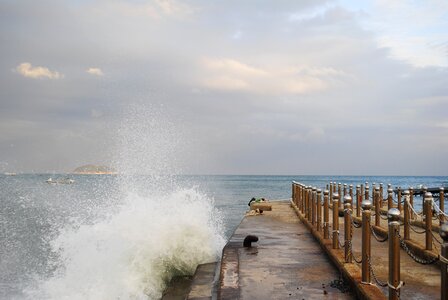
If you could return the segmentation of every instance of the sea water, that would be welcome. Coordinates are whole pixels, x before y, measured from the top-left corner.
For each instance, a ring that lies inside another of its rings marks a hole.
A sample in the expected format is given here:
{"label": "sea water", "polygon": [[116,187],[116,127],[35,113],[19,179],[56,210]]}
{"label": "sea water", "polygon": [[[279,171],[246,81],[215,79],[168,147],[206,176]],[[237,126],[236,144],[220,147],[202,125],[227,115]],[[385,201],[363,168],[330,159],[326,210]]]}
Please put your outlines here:
{"label": "sea water", "polygon": [[[268,199],[284,199],[291,197],[291,184],[293,180],[322,188],[330,181],[357,184],[365,181],[389,183],[405,187],[411,185],[441,186],[448,183],[447,177],[344,177],[322,176],[184,176],[183,168],[196,162],[188,152],[202,153],[178,118],[171,117],[155,108],[142,105],[127,105],[116,128],[111,128],[116,137],[113,160],[120,175],[20,174],[16,176],[0,175],[0,299],[159,299],[169,281],[175,276],[192,275],[198,264],[216,261],[220,256],[223,246],[241,220],[252,197],[264,197]],[[74,180],[74,184],[47,184],[47,178],[59,179],[67,176]]]}
{"label": "sea water", "polygon": [[[45,183],[49,176],[62,177],[66,175],[25,174],[14,176],[0,175],[0,299],[159,299],[167,283],[173,276],[192,274],[198,264],[218,259],[223,246],[241,220],[251,197],[264,197],[268,199],[285,199],[291,197],[291,181],[297,181],[322,188],[331,181],[353,184],[360,184],[366,181],[405,187],[423,185],[434,187],[448,185],[448,177],[327,176],[176,176],[169,178],[171,189],[158,191],[150,188],[145,193],[131,192],[122,189],[122,177],[111,175],[69,175],[76,183],[55,185]],[[153,177],[135,176],[135,182],[153,182]],[[133,180],[128,176],[125,180]]]}

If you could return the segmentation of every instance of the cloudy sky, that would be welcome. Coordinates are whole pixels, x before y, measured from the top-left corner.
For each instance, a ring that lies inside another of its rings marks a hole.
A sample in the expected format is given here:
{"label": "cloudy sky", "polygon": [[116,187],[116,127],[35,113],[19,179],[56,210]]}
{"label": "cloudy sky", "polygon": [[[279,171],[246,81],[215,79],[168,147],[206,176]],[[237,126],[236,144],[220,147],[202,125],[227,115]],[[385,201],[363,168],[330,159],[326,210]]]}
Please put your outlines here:
{"label": "cloudy sky", "polygon": [[[182,172],[200,174],[321,174],[448,175],[448,2],[444,0],[415,1],[295,0],[258,1],[104,0],[0,0],[0,172],[66,172],[86,163],[117,165],[117,157],[128,147],[144,160],[145,153],[169,154],[183,160]],[[176,144],[176,151],[167,151],[171,144]]]}

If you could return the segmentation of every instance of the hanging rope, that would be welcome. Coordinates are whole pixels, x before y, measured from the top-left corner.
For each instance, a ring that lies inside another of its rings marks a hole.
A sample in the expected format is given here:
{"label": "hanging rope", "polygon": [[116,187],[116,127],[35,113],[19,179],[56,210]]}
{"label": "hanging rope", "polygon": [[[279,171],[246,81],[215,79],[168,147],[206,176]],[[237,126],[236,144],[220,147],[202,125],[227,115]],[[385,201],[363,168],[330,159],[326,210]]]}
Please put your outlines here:
{"label": "hanging rope", "polygon": [[382,242],[384,242],[388,240],[388,236],[387,236],[383,239],[379,238],[376,234],[374,229],[372,225],[371,224],[370,229],[372,233],[372,234],[377,241],[381,243]]}

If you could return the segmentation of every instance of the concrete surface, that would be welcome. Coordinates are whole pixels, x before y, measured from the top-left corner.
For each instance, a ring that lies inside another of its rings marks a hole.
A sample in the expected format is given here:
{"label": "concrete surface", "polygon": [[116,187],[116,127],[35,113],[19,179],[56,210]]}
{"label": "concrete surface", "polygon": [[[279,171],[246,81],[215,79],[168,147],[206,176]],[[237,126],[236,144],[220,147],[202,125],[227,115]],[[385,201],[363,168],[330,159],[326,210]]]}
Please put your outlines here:
{"label": "concrete surface", "polygon": [[[339,279],[340,273],[332,264],[308,230],[300,221],[291,206],[289,201],[271,202],[272,210],[259,215],[245,217],[223,250],[223,254],[217,293],[219,299],[354,299],[353,294],[345,293],[329,285],[333,281]],[[253,248],[243,248],[243,239],[249,234],[258,236],[259,241],[253,244]]]}

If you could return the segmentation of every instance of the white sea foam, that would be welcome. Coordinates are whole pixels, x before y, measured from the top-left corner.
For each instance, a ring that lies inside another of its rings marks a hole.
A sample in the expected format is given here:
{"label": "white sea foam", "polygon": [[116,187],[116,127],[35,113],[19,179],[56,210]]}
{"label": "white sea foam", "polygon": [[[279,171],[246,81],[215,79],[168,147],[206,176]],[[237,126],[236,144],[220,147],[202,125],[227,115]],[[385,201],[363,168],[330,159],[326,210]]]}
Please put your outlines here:
{"label": "white sea foam", "polygon": [[168,195],[153,195],[146,197],[130,194],[121,208],[115,215],[92,225],[84,225],[74,229],[65,229],[52,243],[54,250],[59,252],[63,267],[52,277],[42,282],[37,290],[29,292],[30,298],[39,299],[156,299],[160,298],[167,282],[174,276],[192,274],[198,264],[215,260],[224,243],[221,232],[220,221],[209,198],[194,189],[183,189]]}

